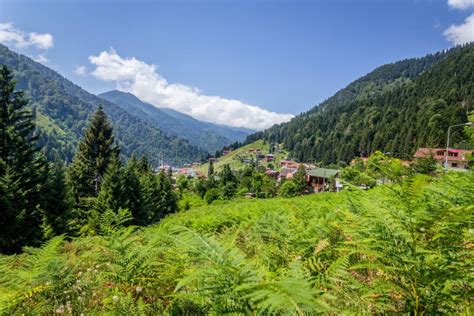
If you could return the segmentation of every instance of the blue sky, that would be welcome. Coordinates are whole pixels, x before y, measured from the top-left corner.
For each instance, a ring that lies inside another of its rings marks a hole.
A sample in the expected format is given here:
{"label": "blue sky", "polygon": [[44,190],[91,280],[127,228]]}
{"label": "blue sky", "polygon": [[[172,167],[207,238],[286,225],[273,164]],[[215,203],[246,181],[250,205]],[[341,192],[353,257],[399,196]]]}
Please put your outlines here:
{"label": "blue sky", "polygon": [[[457,41],[471,40],[473,23],[468,24],[467,20],[473,13],[473,0],[436,0],[405,0],[249,1],[124,1],[90,1],[0,0],[0,23],[13,23],[13,28],[27,37],[30,32],[51,34],[55,41],[47,49],[32,45],[19,47],[12,41],[5,43],[12,48],[36,58],[43,56],[42,62],[91,92],[98,93],[119,87],[159,106],[169,106],[209,121],[259,128],[290,118],[272,112],[296,114],[307,110],[327,98],[352,81],[385,63],[407,58],[420,56],[450,47]],[[146,73],[138,79],[135,74],[116,74],[129,66],[129,72],[140,71]],[[452,25],[458,25],[449,41],[444,31]],[[118,68],[110,69],[110,63],[119,62]],[[247,105],[262,108],[246,110]],[[94,64],[88,56],[97,56]],[[234,119],[240,112],[244,118]],[[224,112],[233,107],[234,111]]]}

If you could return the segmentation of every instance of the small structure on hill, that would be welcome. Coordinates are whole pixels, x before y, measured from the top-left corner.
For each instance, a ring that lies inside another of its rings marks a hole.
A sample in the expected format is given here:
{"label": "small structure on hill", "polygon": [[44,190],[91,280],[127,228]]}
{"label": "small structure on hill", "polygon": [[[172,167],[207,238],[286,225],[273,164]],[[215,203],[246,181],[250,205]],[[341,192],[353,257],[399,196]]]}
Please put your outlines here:
{"label": "small structure on hill", "polygon": [[274,161],[275,158],[273,154],[268,154],[266,155],[265,155],[264,159],[267,163],[268,162]]}
{"label": "small structure on hill", "polygon": [[314,168],[316,169],[311,169],[307,171],[307,180],[308,186],[310,186],[315,193],[319,192],[330,191],[336,189],[336,179],[338,179],[340,175],[340,170],[331,169],[323,168]]}
{"label": "small structure on hill", "polygon": [[447,153],[446,148],[419,148],[414,155],[414,159],[433,158],[439,165],[444,166],[447,158],[448,168],[456,170],[467,170],[469,162],[468,155],[474,155],[474,150],[450,149]]}

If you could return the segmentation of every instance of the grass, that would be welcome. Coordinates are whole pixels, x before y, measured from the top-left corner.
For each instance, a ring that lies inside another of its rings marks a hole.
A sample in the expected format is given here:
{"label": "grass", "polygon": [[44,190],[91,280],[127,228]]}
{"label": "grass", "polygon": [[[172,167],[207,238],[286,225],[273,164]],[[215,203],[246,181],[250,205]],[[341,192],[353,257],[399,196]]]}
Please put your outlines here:
{"label": "grass", "polygon": [[[263,140],[259,140],[255,142],[244,146],[237,149],[233,151],[227,155],[219,158],[214,164],[214,170],[217,171],[223,170],[222,169],[225,164],[229,164],[233,170],[239,170],[243,168],[244,164],[240,161],[239,156],[243,158],[253,158],[255,161],[255,154],[247,153],[251,149],[260,149],[262,154],[264,155],[269,153],[269,144],[264,142]],[[281,148],[278,153],[274,153],[275,161],[271,162],[276,168],[281,160],[285,160],[289,153]],[[209,164],[204,164],[197,168],[196,170],[206,175],[209,165]],[[264,166],[269,165],[264,161],[258,162]]]}

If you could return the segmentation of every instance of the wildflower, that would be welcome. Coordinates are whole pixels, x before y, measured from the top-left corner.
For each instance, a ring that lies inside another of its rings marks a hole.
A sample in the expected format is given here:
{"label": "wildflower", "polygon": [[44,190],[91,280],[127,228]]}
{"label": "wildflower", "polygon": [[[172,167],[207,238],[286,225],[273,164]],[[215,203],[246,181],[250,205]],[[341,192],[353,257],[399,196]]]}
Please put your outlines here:
{"label": "wildflower", "polygon": [[56,309],[56,313],[60,314],[64,313],[65,309],[64,311],[64,307],[65,306],[61,305]]}
{"label": "wildflower", "polygon": [[119,297],[116,295],[115,294],[112,298],[112,299],[114,302],[118,302],[119,301]]}
{"label": "wildflower", "polygon": [[302,256],[296,256],[296,260],[301,260],[302,258]]}
{"label": "wildflower", "polygon": [[143,292],[142,291],[142,287],[141,286],[137,286],[136,288],[136,292],[139,293]]}

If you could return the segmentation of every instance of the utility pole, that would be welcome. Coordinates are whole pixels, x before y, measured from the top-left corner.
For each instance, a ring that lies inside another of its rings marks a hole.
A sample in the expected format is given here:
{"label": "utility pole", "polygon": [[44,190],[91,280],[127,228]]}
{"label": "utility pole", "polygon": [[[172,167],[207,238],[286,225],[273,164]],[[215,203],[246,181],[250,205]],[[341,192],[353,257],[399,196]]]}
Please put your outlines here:
{"label": "utility pole", "polygon": [[455,127],[464,126],[468,126],[472,125],[472,122],[469,122],[460,124],[453,125],[448,127],[447,137],[447,141],[445,157],[445,168],[447,171],[449,166],[448,163],[449,145],[450,140],[450,136],[451,128]]}

